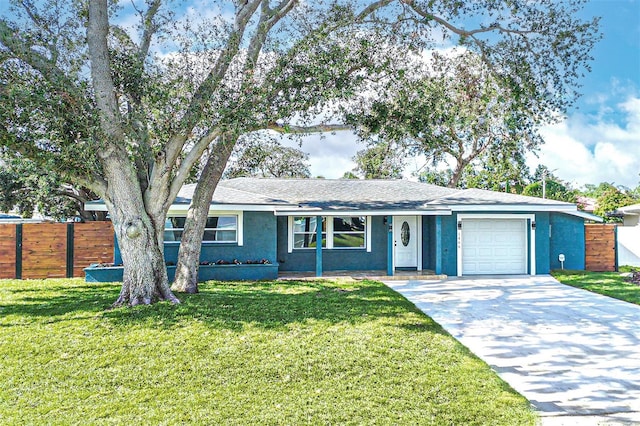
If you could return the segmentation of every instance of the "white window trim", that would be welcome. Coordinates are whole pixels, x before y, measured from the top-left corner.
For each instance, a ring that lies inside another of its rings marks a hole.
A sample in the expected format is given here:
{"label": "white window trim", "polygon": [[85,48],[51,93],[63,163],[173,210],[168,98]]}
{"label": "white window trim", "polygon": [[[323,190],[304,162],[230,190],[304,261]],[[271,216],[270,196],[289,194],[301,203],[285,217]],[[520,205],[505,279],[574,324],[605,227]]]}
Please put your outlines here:
{"label": "white window trim", "polygon": [[[462,258],[462,229],[458,227],[457,223],[462,221],[465,219],[510,219],[529,220],[529,225],[536,222],[536,214],[458,214],[456,222],[457,236],[457,276],[461,277],[463,275]],[[530,263],[529,267],[530,271],[530,275],[536,275],[536,229],[530,226],[528,254],[530,259]]]}
{"label": "white window trim", "polygon": [[[243,246],[243,211],[213,211],[209,210],[208,217],[227,216],[236,216],[236,241],[207,241],[206,244],[230,244],[239,246]],[[169,214],[168,213],[167,218],[172,217],[185,217],[186,213],[183,214],[180,212],[177,213],[173,212]],[[170,244],[175,243],[179,245],[180,241],[171,241],[165,242]],[[182,228],[175,228],[178,229],[184,229]]]}
{"label": "white window trim", "polygon": [[[365,247],[344,247],[334,248],[333,239],[334,230],[333,223],[333,216],[322,216],[326,222],[326,246],[322,249],[349,250],[360,250],[364,249],[368,252],[371,252],[371,216],[365,216]],[[294,216],[288,216],[288,253],[293,253],[294,247]],[[296,250],[313,250],[316,248],[296,248]],[[312,215],[296,215],[295,217],[315,217]],[[362,217],[362,215],[348,215],[351,216],[357,216]],[[349,217],[346,215],[342,215],[340,216]]]}

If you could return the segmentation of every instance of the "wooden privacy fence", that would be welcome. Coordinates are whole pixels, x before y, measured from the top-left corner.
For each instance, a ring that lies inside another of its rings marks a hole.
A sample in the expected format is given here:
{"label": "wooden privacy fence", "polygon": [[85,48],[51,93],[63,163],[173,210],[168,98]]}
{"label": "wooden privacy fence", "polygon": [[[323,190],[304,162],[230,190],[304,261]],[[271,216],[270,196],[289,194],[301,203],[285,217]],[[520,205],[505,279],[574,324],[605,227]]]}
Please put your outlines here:
{"label": "wooden privacy fence", "polygon": [[612,224],[585,224],[585,269],[589,271],[607,272],[616,271],[616,225]]}
{"label": "wooden privacy fence", "polygon": [[86,223],[53,223],[31,224],[0,224],[0,278],[15,278],[22,279],[80,277],[84,276],[83,269],[93,263],[113,262],[114,246],[114,234],[111,222],[90,222]]}

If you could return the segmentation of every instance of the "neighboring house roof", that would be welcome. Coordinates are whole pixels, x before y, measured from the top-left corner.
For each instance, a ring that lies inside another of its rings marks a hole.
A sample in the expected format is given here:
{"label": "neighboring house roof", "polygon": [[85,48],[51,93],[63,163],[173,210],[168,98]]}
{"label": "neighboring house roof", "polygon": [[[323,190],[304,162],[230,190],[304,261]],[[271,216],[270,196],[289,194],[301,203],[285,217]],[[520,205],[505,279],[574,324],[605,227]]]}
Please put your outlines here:
{"label": "neighboring house roof", "polygon": [[36,223],[40,223],[44,221],[42,219],[34,218],[22,218],[21,216],[10,214],[0,213],[0,223],[5,224],[13,224]]}
{"label": "neighboring house roof", "polygon": [[[237,178],[219,182],[212,199],[211,210],[269,210],[278,215],[307,214],[325,214],[334,215],[359,212],[376,215],[391,214],[411,214],[416,212],[433,215],[449,215],[454,211],[490,210],[509,211],[555,211],[570,214],[592,220],[601,221],[601,218],[578,210],[575,204],[553,200],[478,189],[460,190],[404,180],[298,179],[250,178]],[[193,196],[195,183],[182,187],[172,208],[174,212],[185,211]],[[88,204],[86,209],[98,209],[97,205],[90,208]]]}
{"label": "neighboring house roof", "polygon": [[0,213],[0,219],[21,219],[21,217],[16,215]]}
{"label": "neighboring house roof", "polygon": [[624,215],[640,215],[640,204],[635,204],[627,206],[616,209],[616,213],[621,213]]}

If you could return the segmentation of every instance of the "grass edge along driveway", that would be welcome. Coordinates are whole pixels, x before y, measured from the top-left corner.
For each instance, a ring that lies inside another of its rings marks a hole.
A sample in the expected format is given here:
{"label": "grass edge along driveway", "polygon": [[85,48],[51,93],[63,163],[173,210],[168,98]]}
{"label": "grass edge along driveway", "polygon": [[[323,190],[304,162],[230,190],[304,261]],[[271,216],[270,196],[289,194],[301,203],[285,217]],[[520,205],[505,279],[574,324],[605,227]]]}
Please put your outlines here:
{"label": "grass edge along driveway", "polygon": [[150,306],[105,310],[118,295],[118,284],[91,284],[76,280],[13,281],[0,281],[0,362],[4,365],[0,383],[0,416],[5,424],[175,424],[179,423],[288,425],[319,424],[534,425],[537,418],[528,401],[514,391],[486,365],[400,295],[378,282],[291,282],[205,283],[199,295],[181,295],[182,305],[173,306],[165,303]]}
{"label": "grass edge along driveway", "polygon": [[619,272],[597,272],[566,270],[556,270],[552,272],[552,276],[562,283],[568,285],[631,303],[640,305],[640,286],[630,282]]}

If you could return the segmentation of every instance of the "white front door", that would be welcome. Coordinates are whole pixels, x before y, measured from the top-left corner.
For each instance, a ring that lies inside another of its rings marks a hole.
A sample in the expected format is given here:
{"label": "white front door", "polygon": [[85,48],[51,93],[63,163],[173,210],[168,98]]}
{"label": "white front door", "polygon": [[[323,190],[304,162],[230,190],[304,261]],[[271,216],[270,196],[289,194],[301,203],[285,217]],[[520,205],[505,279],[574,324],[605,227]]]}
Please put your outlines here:
{"label": "white front door", "polygon": [[417,216],[394,216],[393,221],[394,255],[395,267],[402,268],[409,268],[418,267],[418,251],[419,235],[417,227]]}

